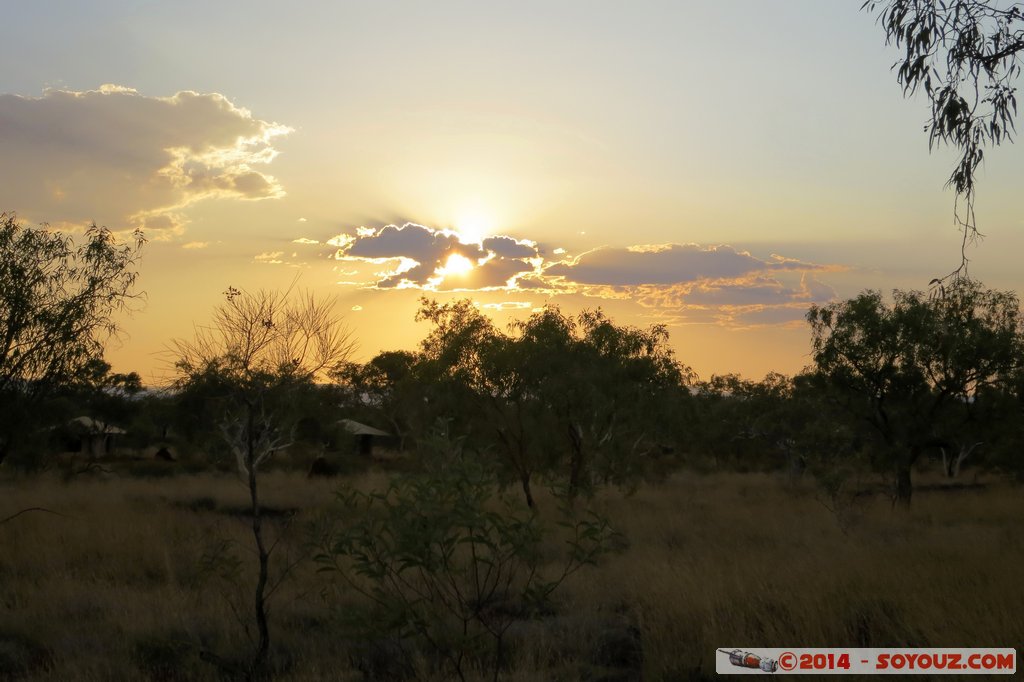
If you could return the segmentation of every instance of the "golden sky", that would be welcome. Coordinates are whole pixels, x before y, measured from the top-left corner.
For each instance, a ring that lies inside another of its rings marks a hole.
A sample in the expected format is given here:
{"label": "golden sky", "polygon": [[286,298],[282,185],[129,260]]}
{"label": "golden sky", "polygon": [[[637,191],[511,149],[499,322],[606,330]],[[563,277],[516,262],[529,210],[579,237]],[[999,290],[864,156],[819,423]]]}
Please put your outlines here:
{"label": "golden sky", "polygon": [[[770,369],[790,373],[810,362],[806,307],[869,289],[920,288],[957,265],[959,237],[952,223],[952,194],[942,189],[954,157],[947,149],[928,153],[925,101],[904,100],[889,68],[894,60],[873,17],[858,11],[861,2],[523,2],[511,3],[447,2],[147,2],[25,2],[5,10],[7,36],[0,49],[0,205],[26,221],[77,231],[91,220],[119,231],[143,226],[148,237],[138,279],[146,304],[124,323],[124,339],[107,351],[116,368],[157,380],[167,343],[206,320],[228,286],[247,288],[299,286],[336,299],[359,344],[359,360],[386,349],[411,348],[427,331],[413,320],[420,296],[473,299],[502,323],[551,302],[570,312],[600,305],[620,324],[667,324],[679,357],[703,376],[734,371],[757,379]],[[1024,224],[1018,194],[1024,178],[1021,149],[1009,146],[990,152],[978,186],[978,219],[986,240],[971,252],[971,273],[998,288],[1020,289]]]}

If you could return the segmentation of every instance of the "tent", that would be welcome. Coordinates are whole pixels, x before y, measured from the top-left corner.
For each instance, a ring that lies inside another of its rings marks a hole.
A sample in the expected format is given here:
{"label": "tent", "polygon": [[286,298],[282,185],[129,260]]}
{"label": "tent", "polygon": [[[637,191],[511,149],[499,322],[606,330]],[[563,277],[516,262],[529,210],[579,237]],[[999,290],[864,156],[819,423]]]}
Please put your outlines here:
{"label": "tent", "polygon": [[389,437],[392,435],[386,432],[350,419],[342,419],[338,421],[346,431],[358,437],[360,454],[369,456],[372,455],[374,437]]}
{"label": "tent", "polygon": [[127,433],[124,429],[86,416],[80,416],[69,420],[68,427],[79,437],[82,452],[92,458],[100,457],[108,455],[113,451],[115,437]]}

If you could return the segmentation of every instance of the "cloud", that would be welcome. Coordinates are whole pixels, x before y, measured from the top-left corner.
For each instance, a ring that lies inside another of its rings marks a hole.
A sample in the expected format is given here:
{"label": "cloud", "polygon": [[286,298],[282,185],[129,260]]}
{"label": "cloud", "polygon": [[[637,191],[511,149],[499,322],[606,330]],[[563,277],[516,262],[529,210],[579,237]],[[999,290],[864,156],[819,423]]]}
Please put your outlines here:
{"label": "cloud", "polygon": [[686,304],[707,306],[712,305],[775,305],[800,301],[819,303],[830,300],[836,295],[832,288],[805,274],[797,287],[788,286],[776,279],[762,275],[733,281],[707,281],[691,288],[684,294],[683,299]]}
{"label": "cloud", "polygon": [[587,252],[574,259],[550,266],[543,272],[548,277],[559,277],[580,284],[600,284],[614,286],[668,285],[705,279],[736,278],[766,269],[783,270],[817,269],[821,267],[775,256],[768,260],[759,259],[746,252],[740,252],[729,246],[702,246],[694,244],[667,244],[663,245],[643,245],[624,248],[602,248]]}
{"label": "cloud", "polygon": [[509,310],[527,310],[532,309],[533,306],[531,302],[515,301],[504,301],[502,302],[488,303],[482,304],[482,308],[487,309],[491,309],[500,311]]}
{"label": "cloud", "polygon": [[281,251],[277,251],[273,252],[263,252],[254,256],[254,262],[269,264],[281,264],[285,262],[282,260],[283,252]]}
{"label": "cloud", "polygon": [[203,241],[192,241],[182,244],[181,247],[183,249],[191,250],[204,249],[209,246],[209,242]]}
{"label": "cloud", "polygon": [[200,200],[214,198],[256,200],[280,197],[285,193],[278,180],[261,170],[278,155],[272,141],[292,129],[253,117],[248,110],[236,106],[221,94],[183,91],[168,97],[147,96],[124,86],[106,85],[91,91],[48,90],[39,98],[0,93],[0,204],[33,220],[72,225],[95,221],[116,230],[146,228],[150,238],[163,239],[182,233],[187,220],[181,210]]}
{"label": "cloud", "polygon": [[[473,288],[481,289],[492,288],[515,288],[514,279],[517,275],[534,272],[535,268],[533,263],[519,259],[494,257],[479,266],[466,275],[466,279],[472,284]],[[458,278],[445,278],[443,284],[450,285],[459,285]]]}
{"label": "cloud", "polygon": [[535,243],[527,240],[517,240],[511,237],[505,236],[486,237],[482,242],[482,248],[493,253],[500,258],[525,259],[535,257],[539,254]]}
{"label": "cloud", "polygon": [[315,245],[321,243],[317,240],[304,237],[300,237],[291,241],[294,243],[308,245]]}
{"label": "cloud", "polygon": [[525,276],[516,282],[520,289],[534,289],[551,295],[580,294],[586,297],[613,300],[632,300],[658,314],[688,324],[701,323],[737,327],[800,321],[809,304],[832,300],[836,294],[832,287],[816,278],[814,274],[842,268],[812,263],[775,254],[762,258],[726,245],[656,244],[615,248],[603,247],[546,266],[538,273]]}
{"label": "cloud", "polygon": [[[833,299],[835,291],[816,276],[837,268],[775,254],[763,257],[727,245],[669,244],[643,244],[621,247],[603,247],[572,256],[559,247],[550,251],[551,257],[536,242],[507,235],[494,235],[477,242],[451,230],[437,229],[411,222],[400,226],[391,224],[378,228],[359,227],[326,240],[326,244],[336,247],[335,260],[359,264],[363,281],[345,280],[345,284],[385,290],[416,289],[438,292],[520,292],[549,297],[566,296],[636,303],[658,317],[682,324],[714,324],[737,327],[792,323],[801,319],[808,305]],[[530,304],[487,302],[492,309],[527,308]],[[358,274],[350,269],[342,274]]]}
{"label": "cloud", "polygon": [[387,265],[385,269],[376,273],[377,281],[368,284],[372,288],[389,289],[419,288],[427,290],[466,291],[514,288],[512,281],[521,274],[535,272],[541,260],[540,252],[533,242],[506,236],[495,236],[476,242],[451,230],[437,229],[414,223],[406,223],[401,226],[390,224],[377,229],[363,227],[357,228],[354,234],[344,233],[331,238],[325,243],[338,247],[334,257],[340,261],[358,261]]}

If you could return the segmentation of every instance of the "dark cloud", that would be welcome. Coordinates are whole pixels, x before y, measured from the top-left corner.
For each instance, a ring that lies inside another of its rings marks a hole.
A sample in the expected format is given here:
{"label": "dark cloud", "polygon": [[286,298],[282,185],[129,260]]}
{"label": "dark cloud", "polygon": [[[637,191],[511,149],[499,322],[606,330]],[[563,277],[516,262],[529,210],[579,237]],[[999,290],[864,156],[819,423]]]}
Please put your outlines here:
{"label": "dark cloud", "polygon": [[446,278],[439,288],[450,290],[459,289],[470,289],[503,288],[508,286],[508,281],[517,275],[528,272],[533,272],[534,266],[526,261],[515,259],[493,258],[462,276]]}
{"label": "dark cloud", "polygon": [[672,244],[656,247],[602,248],[586,253],[573,261],[556,264],[544,270],[546,275],[561,277],[576,283],[613,286],[668,285],[710,278],[735,278],[765,269],[769,264],[744,252],[739,252],[728,246],[703,247],[691,244],[686,245]]}
{"label": "dark cloud", "polygon": [[836,294],[831,287],[815,278],[811,273],[834,268],[772,254],[767,260],[730,247],[669,244],[623,248],[601,248],[547,267],[540,275],[519,279],[518,288],[543,290],[549,295],[577,293],[594,298],[632,300],[647,308],[693,323],[699,319],[727,326],[767,324],[775,318],[787,323],[801,317],[810,303],[831,300]]}
{"label": "dark cloud", "polygon": [[[405,266],[383,275],[374,285],[379,288],[397,288],[412,287],[448,290],[469,290],[507,287],[509,279],[519,274],[534,271],[534,265],[525,259],[540,257],[536,247],[529,242],[506,236],[492,236],[479,243],[462,239],[456,231],[436,229],[414,223],[407,223],[401,226],[387,225],[378,229],[359,228],[355,234],[341,234],[327,242],[338,247],[334,258],[345,261],[400,262]],[[475,266],[468,272],[447,272],[446,268],[452,255],[462,256]]]}
{"label": "dark cloud", "polygon": [[492,252],[500,258],[523,259],[536,257],[538,253],[537,247],[527,242],[520,241],[508,236],[497,236],[484,239],[482,245],[485,250]]}
{"label": "dark cloud", "polygon": [[150,97],[120,86],[103,86],[98,90],[82,92],[49,90],[40,97],[0,96],[0,205],[18,210],[27,219],[76,224],[94,220],[115,229],[146,227],[156,239],[180,232],[185,221],[179,210],[198,200],[210,197],[261,199],[281,196],[284,191],[274,178],[255,169],[274,159],[273,137],[289,133],[289,128],[254,118],[221,95],[181,92],[169,97]]}
{"label": "dark cloud", "polygon": [[420,263],[441,262],[454,252],[474,260],[487,256],[487,251],[474,244],[463,244],[455,233],[444,231],[436,231],[428,227],[412,223],[408,223],[402,226],[388,225],[370,235],[358,236],[344,252],[344,256],[366,259],[395,258],[409,258]]}
{"label": "dark cloud", "polygon": [[[434,229],[413,222],[402,226],[388,225],[378,229],[358,228],[354,234],[342,234],[327,242],[338,247],[336,259],[368,262],[386,266],[371,286],[381,289],[416,288],[446,292],[469,291],[528,291],[547,296],[571,296],[635,302],[657,315],[668,315],[686,324],[703,323],[738,326],[792,322],[801,318],[808,304],[832,299],[835,291],[811,274],[830,268],[774,254],[765,259],[726,245],[711,246],[673,244],[619,248],[602,248],[556,262],[547,261],[536,243],[505,235],[489,237],[478,243],[461,239],[455,231]],[[449,259],[457,254],[474,265],[470,268],[456,268]]]}
{"label": "dark cloud", "polygon": [[824,283],[809,275],[805,275],[802,280],[802,285],[807,298],[813,302],[826,302],[836,298],[836,292],[834,288]]}
{"label": "dark cloud", "polygon": [[422,264],[418,264],[407,270],[384,277],[377,285],[378,288],[393,288],[401,286],[404,282],[407,285],[424,285],[434,274],[435,267],[433,264],[426,263]]}

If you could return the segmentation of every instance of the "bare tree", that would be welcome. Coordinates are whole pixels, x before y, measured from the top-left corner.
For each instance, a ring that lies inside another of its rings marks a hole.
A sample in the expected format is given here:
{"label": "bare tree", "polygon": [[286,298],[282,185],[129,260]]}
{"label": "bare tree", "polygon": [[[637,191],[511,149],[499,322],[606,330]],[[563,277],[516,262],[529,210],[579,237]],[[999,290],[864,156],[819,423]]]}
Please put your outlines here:
{"label": "bare tree", "polygon": [[354,348],[351,333],[334,312],[334,300],[317,300],[311,293],[289,290],[282,292],[262,290],[252,293],[230,287],[225,293],[226,300],[214,311],[211,325],[196,328],[194,339],[171,342],[180,389],[199,384],[215,387],[226,405],[220,423],[221,434],[236,458],[238,470],[249,490],[252,527],[258,563],[258,575],[253,604],[258,639],[245,675],[250,679],[265,675],[270,643],[267,619],[267,600],[273,589],[269,584],[269,565],[274,546],[267,543],[262,523],[258,470],[275,452],[290,446],[296,416],[290,413],[290,397],[301,387],[320,380],[346,360]]}

